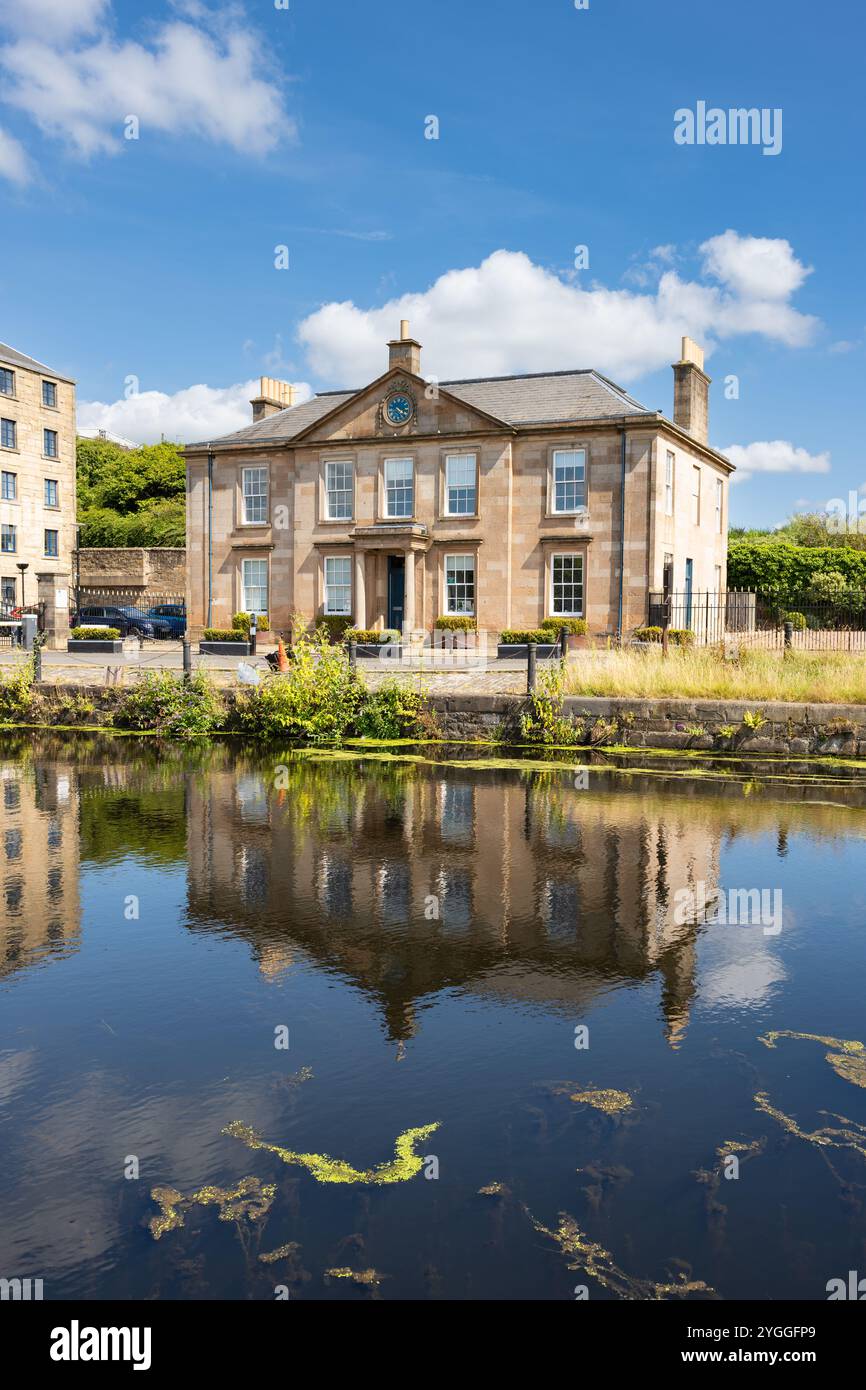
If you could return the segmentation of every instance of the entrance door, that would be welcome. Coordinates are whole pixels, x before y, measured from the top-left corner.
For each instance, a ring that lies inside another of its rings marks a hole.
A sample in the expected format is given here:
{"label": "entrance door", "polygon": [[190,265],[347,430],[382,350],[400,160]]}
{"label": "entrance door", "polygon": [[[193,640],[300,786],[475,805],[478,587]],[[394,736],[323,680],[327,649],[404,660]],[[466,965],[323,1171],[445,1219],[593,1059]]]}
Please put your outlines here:
{"label": "entrance door", "polygon": [[403,555],[389,555],[388,560],[388,619],[387,624],[389,628],[402,632],[404,615],[405,591],[405,560]]}
{"label": "entrance door", "polygon": [[685,562],[685,628],[690,629],[692,625],[693,583],[693,562],[691,558],[687,558]]}

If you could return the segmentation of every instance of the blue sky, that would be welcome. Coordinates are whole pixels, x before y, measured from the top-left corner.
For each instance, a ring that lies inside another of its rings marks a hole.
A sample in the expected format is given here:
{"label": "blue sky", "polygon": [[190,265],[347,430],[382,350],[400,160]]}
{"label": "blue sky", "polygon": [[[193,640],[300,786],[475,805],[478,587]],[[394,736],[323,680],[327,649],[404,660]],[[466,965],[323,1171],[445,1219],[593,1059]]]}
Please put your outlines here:
{"label": "blue sky", "polygon": [[[713,444],[737,447],[747,476],[732,490],[732,521],[765,525],[865,485],[864,437],[863,144],[862,57],[866,20],[850,3],[785,0],[684,7],[673,0],[591,0],[584,11],[569,0],[357,4],[344,0],[250,0],[244,5],[86,0],[0,0],[0,208],[6,273],[0,283],[0,338],[77,377],[82,420],[134,438],[206,436],[246,421],[247,384],[263,372],[321,389],[362,384],[385,366],[385,341],[406,316],[425,345],[424,368],[443,377],[597,366],[654,408],[672,411],[672,363],[684,331],[707,344]],[[758,145],[677,145],[674,112],[709,106],[782,109],[782,149],[767,156]],[[289,247],[289,270],[275,269],[275,246]],[[138,140],[123,139],[129,115],[139,118]],[[575,269],[575,246],[588,247],[589,267]],[[425,139],[425,117],[438,118],[438,139]],[[739,398],[725,399],[724,381],[738,378]]]}

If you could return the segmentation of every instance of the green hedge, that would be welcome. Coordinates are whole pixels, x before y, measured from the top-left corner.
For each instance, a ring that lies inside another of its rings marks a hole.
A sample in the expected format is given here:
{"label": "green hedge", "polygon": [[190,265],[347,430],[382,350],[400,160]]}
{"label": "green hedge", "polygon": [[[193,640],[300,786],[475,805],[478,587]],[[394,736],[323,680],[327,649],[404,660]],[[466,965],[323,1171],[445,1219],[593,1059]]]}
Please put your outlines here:
{"label": "green hedge", "polygon": [[587,620],[583,618],[565,617],[553,615],[544,619],[541,625],[542,628],[552,629],[558,634],[564,629],[570,635],[586,635],[588,628]]}
{"label": "green hedge", "polygon": [[203,635],[204,640],[215,642],[248,642],[248,634],[237,628],[229,629],[205,628]]}
{"label": "green hedge", "polygon": [[842,574],[850,586],[859,589],[866,587],[866,552],[843,547],[815,547],[797,546],[784,542],[743,542],[730,542],[728,553],[727,580],[729,588],[751,589],[760,592],[773,591],[781,604],[793,604],[798,596],[811,590],[816,574],[835,572]]}
{"label": "green hedge", "polygon": [[536,629],[504,629],[500,634],[500,643],[507,645],[517,645],[531,642],[548,644],[557,642],[556,635],[548,628],[541,627]]}
{"label": "green hedge", "polygon": [[475,618],[467,615],[442,615],[436,619],[435,626],[436,630],[467,632],[476,630],[477,623]]}
{"label": "green hedge", "polygon": [[[251,625],[251,613],[239,612],[234,615],[232,619],[232,629],[241,631],[248,639],[250,633]],[[264,632],[269,630],[269,619],[268,615],[257,615],[257,632]]]}
{"label": "green hedge", "polygon": [[323,615],[318,619],[317,628],[326,632],[331,643],[336,645],[343,642],[347,631],[354,627],[354,620],[349,616]]}
{"label": "green hedge", "polygon": [[[689,647],[694,643],[695,633],[689,629],[677,629],[669,628],[668,633],[669,642],[673,645],[681,647]],[[662,643],[663,632],[662,628],[657,626],[646,626],[635,629],[634,638],[639,641],[657,643]]]}
{"label": "green hedge", "polygon": [[115,641],[120,639],[121,633],[117,628],[111,628],[84,626],[80,626],[72,629],[69,636],[74,640],[110,640]]}
{"label": "green hedge", "polygon": [[368,629],[350,628],[346,630],[344,641],[349,642],[355,642],[361,644],[378,644],[395,643],[401,641],[401,635],[397,630],[389,629]]}

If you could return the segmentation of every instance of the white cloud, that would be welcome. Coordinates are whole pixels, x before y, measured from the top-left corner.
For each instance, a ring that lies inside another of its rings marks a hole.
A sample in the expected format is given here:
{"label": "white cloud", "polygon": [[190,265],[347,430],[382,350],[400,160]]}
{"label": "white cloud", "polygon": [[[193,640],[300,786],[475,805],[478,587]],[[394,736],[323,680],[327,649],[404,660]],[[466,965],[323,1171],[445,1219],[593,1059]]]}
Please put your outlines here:
{"label": "white cloud", "polygon": [[23,184],[28,183],[32,177],[31,167],[24,148],[16,139],[0,128],[0,177],[4,177],[16,183]]}
{"label": "white cloud", "polygon": [[161,25],[148,48],[138,42],[119,42],[105,32],[77,47],[54,48],[55,34],[25,35],[0,50],[0,66],[6,74],[2,99],[26,113],[46,135],[66,142],[84,156],[121,149],[126,116],[135,115],[140,123],[140,139],[146,140],[151,132],[201,136],[256,156],[297,135],[295,122],[286,114],[280,93],[264,72],[260,45],[250,32],[230,27],[217,36],[180,20]]}
{"label": "white cloud", "polygon": [[705,241],[699,249],[703,256],[705,273],[719,280],[738,296],[752,300],[785,300],[798,289],[813,270],[797,260],[787,240],[742,236],[730,229],[722,234]]}
{"label": "white cloud", "polygon": [[747,480],[755,473],[826,473],[830,471],[830,452],[826,451],[813,455],[803,448],[794,446],[791,442],[783,440],[756,441],[746,445],[733,444],[725,447],[722,451],[738,469],[731,480],[739,483]]}
{"label": "white cloud", "polygon": [[[772,296],[763,298],[755,291],[750,273],[755,239],[728,232],[702,247],[708,273],[723,283],[711,284],[681,278],[675,270],[664,270],[652,292],[608,288],[596,283],[585,289],[532,262],[525,253],[497,250],[476,267],[447,271],[424,292],[403,294],[377,309],[362,309],[350,301],[328,303],[302,321],[298,332],[313,368],[327,379],[354,386],[381,373],[384,363],[384,343],[397,332],[400,319],[409,319],[413,334],[424,344],[424,371],[444,378],[590,366],[627,381],[677,360],[683,333],[698,339],[711,352],[715,341],[751,332],[794,347],[811,340],[818,321],[795,310],[781,293],[782,272],[771,278]],[[800,266],[787,242],[772,243],[777,265]],[[789,269],[788,280],[792,293],[798,277]]]}
{"label": "white cloud", "polygon": [[104,18],[109,7],[110,0],[0,0],[0,25],[10,32],[39,35],[60,44],[74,35],[93,32]]}
{"label": "white cloud", "polygon": [[[255,379],[223,388],[215,388],[202,384],[190,386],[171,394],[155,391],[147,391],[109,403],[94,401],[78,401],[78,423],[80,427],[102,429],[142,444],[158,442],[162,436],[182,443],[203,441],[232,432],[252,423],[250,400],[258,394],[259,380]],[[312,393],[308,383],[296,383],[295,388],[295,404],[308,399]]]}

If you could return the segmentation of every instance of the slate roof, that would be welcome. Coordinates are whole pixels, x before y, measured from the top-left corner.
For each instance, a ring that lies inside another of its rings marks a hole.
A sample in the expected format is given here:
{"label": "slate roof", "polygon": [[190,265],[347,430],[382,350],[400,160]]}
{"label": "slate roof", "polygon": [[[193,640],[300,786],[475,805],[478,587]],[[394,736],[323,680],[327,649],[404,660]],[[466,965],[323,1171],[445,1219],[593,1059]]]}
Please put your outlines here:
{"label": "slate roof", "polygon": [[38,372],[56,379],[74,383],[74,379],[55,371],[44,364],[18,351],[6,344],[0,343],[0,364]]}
{"label": "slate roof", "polygon": [[[653,413],[608,379],[592,369],[439,382],[440,386],[451,395],[515,427],[600,419]],[[188,449],[200,449],[210,444],[221,445],[290,441],[333,410],[366,391],[366,387],[360,390],[321,393],[306,402],[276,413],[256,423],[214,440],[188,445]]]}

